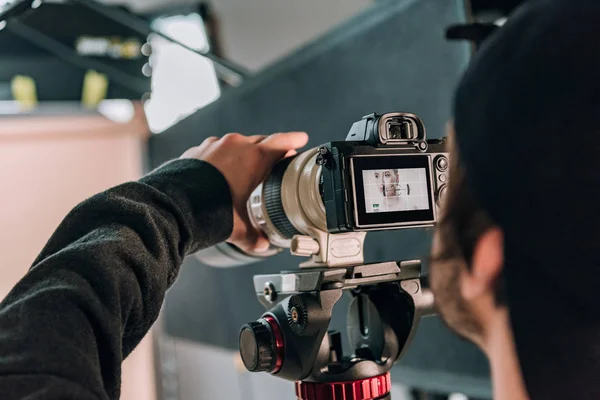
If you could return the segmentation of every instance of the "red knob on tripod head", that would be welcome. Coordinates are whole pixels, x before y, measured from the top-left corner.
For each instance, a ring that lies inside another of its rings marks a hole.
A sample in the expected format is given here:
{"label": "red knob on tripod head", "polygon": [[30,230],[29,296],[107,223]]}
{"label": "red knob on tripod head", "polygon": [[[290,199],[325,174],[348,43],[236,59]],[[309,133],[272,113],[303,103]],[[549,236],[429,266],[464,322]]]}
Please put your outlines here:
{"label": "red knob on tripod head", "polygon": [[388,396],[391,390],[391,380],[389,372],[375,377],[345,382],[331,382],[327,383],[305,382],[299,381],[295,383],[296,391],[297,400],[375,400],[389,398]]}

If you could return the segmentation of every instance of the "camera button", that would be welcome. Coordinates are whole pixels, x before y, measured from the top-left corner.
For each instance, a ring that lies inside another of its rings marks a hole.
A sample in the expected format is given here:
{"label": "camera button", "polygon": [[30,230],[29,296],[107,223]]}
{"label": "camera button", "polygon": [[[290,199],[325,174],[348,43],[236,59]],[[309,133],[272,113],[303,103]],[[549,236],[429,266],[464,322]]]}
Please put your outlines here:
{"label": "camera button", "polygon": [[446,157],[442,156],[437,159],[436,166],[439,171],[446,171],[446,170],[448,167],[448,160]]}
{"label": "camera button", "polygon": [[447,191],[447,187],[448,186],[444,185],[439,189],[438,194],[438,199],[437,201],[439,205],[442,201],[443,201]]}

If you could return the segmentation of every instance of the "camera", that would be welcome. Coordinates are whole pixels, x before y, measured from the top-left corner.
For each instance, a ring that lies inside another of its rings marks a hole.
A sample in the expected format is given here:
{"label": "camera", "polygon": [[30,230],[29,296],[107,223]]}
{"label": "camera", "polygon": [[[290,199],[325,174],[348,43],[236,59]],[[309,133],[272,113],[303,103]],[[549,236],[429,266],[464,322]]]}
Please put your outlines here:
{"label": "camera", "polygon": [[427,140],[424,124],[417,115],[409,113],[396,112],[379,115],[369,114],[353,124],[345,141],[331,142],[282,161],[273,170],[263,184],[256,188],[248,202],[248,211],[252,224],[266,234],[271,244],[270,255],[288,247],[294,255],[312,257],[312,265],[343,266],[362,262],[362,249],[365,233],[369,231],[433,226],[437,220],[440,205],[445,195],[449,162],[444,140]]}
{"label": "camera", "polygon": [[[225,242],[196,254],[203,263],[215,266],[229,266],[249,264],[289,248],[292,254],[308,258],[297,270],[287,269],[277,274],[257,275],[253,278],[255,295],[266,310],[260,318],[243,326],[239,338],[240,357],[248,371],[269,373],[280,378],[295,382],[296,398],[303,400],[329,399],[334,394],[352,393],[353,399],[390,399],[390,369],[404,354],[416,331],[420,319],[434,313],[434,299],[422,270],[421,260],[401,260],[364,264],[364,241],[368,231],[429,227],[436,223],[446,190],[449,162],[445,140],[427,140],[424,124],[414,113],[369,114],[353,124],[345,141],[327,143],[278,163],[267,178],[252,194],[247,204],[248,214],[253,225],[265,233],[271,245],[269,251],[258,254],[247,254]],[[343,295],[352,297],[346,319],[347,344],[342,347],[342,332],[331,329],[330,324],[334,309]]]}

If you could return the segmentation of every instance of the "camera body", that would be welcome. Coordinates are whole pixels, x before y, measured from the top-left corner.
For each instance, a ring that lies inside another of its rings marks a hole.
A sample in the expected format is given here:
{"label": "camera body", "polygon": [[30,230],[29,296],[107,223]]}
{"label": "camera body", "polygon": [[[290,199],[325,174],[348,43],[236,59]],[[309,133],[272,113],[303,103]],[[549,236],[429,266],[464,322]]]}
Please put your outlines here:
{"label": "camera body", "polygon": [[195,254],[203,263],[217,267],[243,265],[259,261],[289,248],[292,254],[311,259],[301,267],[334,267],[358,265],[364,262],[363,251],[367,231],[430,227],[437,223],[440,207],[447,189],[449,162],[445,139],[427,140],[424,124],[419,117],[411,113],[394,112],[380,115],[370,114],[353,124],[345,140],[328,143],[283,160],[276,165],[264,182],[257,187],[248,200],[247,206],[249,218],[254,227],[266,234],[271,245],[268,251],[257,253],[245,252],[228,243],[219,244]]}
{"label": "camera body", "polygon": [[449,162],[445,147],[445,139],[427,141],[424,124],[416,114],[396,112],[381,115],[369,114],[353,124],[345,141],[328,143],[278,163],[264,182],[253,193],[248,202],[248,214],[253,225],[265,233],[271,244],[270,251],[255,256],[269,256],[289,247],[293,255],[311,257],[311,261],[301,266],[308,267],[357,265],[363,262],[363,248],[366,231],[384,230],[433,226],[437,221],[439,207],[445,195]]}
{"label": "camera body", "polygon": [[345,142],[332,142],[320,147],[316,162],[322,166],[322,184],[321,194],[329,233],[334,233],[424,227],[433,226],[437,220],[439,209],[447,188],[449,162],[445,147],[445,140],[427,140],[424,125],[416,115],[407,113],[390,113],[379,116],[374,113],[353,124]]}

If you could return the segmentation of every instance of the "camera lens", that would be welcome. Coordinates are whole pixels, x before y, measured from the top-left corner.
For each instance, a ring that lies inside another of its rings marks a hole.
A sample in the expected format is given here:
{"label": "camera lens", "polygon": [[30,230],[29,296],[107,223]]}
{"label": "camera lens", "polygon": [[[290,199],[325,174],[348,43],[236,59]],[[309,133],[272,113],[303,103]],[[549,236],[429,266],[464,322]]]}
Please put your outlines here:
{"label": "camera lens", "polygon": [[294,235],[306,235],[309,230],[316,229],[327,232],[327,224],[323,199],[324,194],[322,168],[316,161],[318,154],[318,149],[314,148],[298,155],[284,160],[277,164],[265,181],[259,185],[250,197],[247,204],[247,208],[250,220],[253,226],[265,233],[269,240],[271,245],[268,251],[259,253],[247,253],[229,243],[222,243],[196,253],[196,258],[205,264],[217,267],[229,267],[248,264],[261,261],[266,257],[274,255],[285,248],[290,248]]}
{"label": "camera lens", "polygon": [[327,230],[325,211],[323,200],[322,166],[316,162],[320,149],[314,148],[291,158],[286,159],[277,164],[265,182],[258,187],[250,198],[248,208],[250,219],[254,226],[264,232],[274,246],[281,248],[290,247],[292,238],[296,235],[305,234],[311,229]]}

